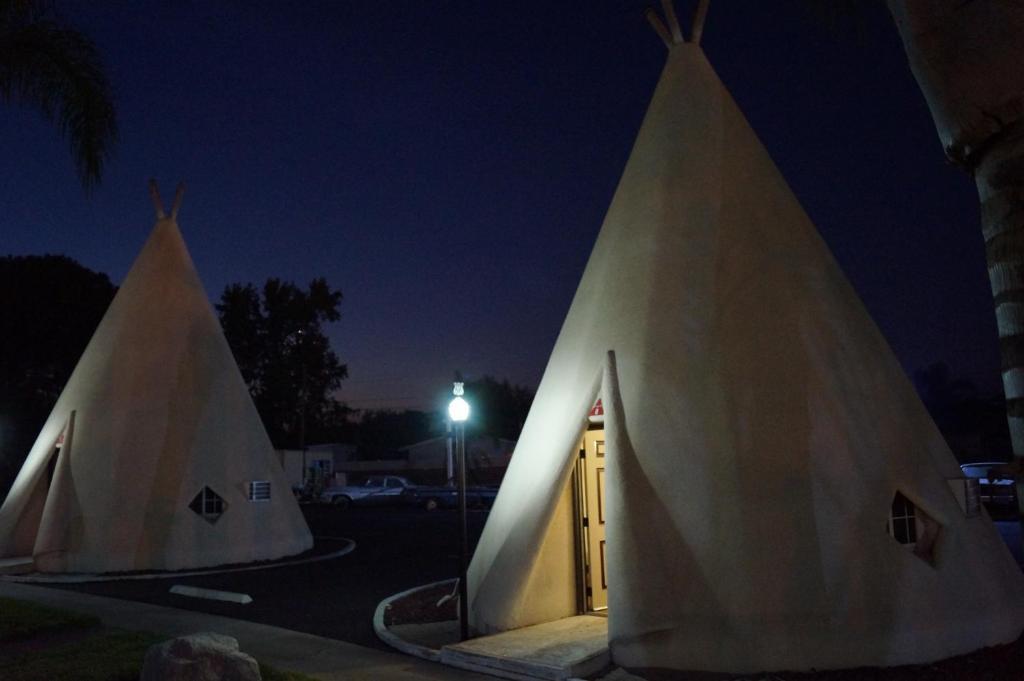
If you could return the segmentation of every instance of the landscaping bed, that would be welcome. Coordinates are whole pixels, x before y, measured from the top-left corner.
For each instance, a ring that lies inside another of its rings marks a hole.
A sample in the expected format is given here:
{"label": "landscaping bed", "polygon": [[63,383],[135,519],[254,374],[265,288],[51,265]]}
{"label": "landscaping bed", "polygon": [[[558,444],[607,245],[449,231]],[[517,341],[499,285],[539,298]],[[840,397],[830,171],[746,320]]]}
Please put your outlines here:
{"label": "landscaping bed", "polygon": [[440,606],[437,605],[440,600],[451,594],[455,586],[455,580],[450,580],[421,590],[415,591],[391,602],[384,614],[384,625],[389,626],[407,624],[421,624],[453,620],[457,620],[457,598],[450,598]]}
{"label": "landscaping bed", "polygon": [[[58,610],[12,599],[0,598],[0,679],[7,681],[138,681],[147,648],[167,638],[152,633],[128,631],[104,627],[97,618]],[[313,681],[308,676],[279,670],[260,664],[263,681]]]}

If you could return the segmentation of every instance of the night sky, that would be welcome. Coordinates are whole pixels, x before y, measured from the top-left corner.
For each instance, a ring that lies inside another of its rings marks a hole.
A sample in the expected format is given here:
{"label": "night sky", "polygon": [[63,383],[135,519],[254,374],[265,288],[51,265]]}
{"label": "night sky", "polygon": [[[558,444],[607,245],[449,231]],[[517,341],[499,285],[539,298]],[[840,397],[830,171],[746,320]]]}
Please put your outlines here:
{"label": "night sky", "polygon": [[[457,368],[470,379],[487,374],[536,387],[665,60],[665,49],[642,15],[650,0],[529,1],[353,0],[345,2],[138,1],[57,2],[59,13],[97,41],[116,91],[121,131],[118,153],[92,197],[82,191],[64,141],[35,111],[0,107],[0,254],[63,253],[120,283],[154,223],[145,182],[156,176],[168,204],[179,179],[189,186],[178,220],[208,292],[215,301],[228,282],[261,282],[272,276],[304,283],[319,275],[344,293],[341,321],[329,327],[334,346],[351,373],[338,396],[354,407],[434,407]],[[808,1],[714,1],[702,41],[708,56],[832,249],[908,373],[940,360],[987,392],[999,389],[998,347],[972,181],[947,164],[884,3],[868,3],[858,16],[819,17]],[[685,26],[693,3],[677,2]]]}

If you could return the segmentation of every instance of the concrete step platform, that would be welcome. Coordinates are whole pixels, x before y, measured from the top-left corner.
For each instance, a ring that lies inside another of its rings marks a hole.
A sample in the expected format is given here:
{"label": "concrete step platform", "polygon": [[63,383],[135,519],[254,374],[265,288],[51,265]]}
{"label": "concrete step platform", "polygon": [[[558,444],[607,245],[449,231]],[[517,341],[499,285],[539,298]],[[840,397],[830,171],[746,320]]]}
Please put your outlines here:
{"label": "concrete step platform", "polygon": [[402,641],[437,652],[433,657],[427,656],[423,657],[437,661],[439,658],[439,651],[446,645],[453,644],[459,641],[459,626],[457,620],[445,620],[447,621],[418,624],[409,624],[393,625],[387,629]]}
{"label": "concrete step platform", "polygon": [[30,556],[22,557],[6,558],[0,559],[0,574],[7,575],[13,575],[28,574],[34,572],[34,559]]}
{"label": "concrete step platform", "polygon": [[554,621],[444,646],[441,650],[440,661],[451,666],[517,680],[542,679],[556,681],[595,674],[610,665],[607,638],[607,617],[582,615]]}

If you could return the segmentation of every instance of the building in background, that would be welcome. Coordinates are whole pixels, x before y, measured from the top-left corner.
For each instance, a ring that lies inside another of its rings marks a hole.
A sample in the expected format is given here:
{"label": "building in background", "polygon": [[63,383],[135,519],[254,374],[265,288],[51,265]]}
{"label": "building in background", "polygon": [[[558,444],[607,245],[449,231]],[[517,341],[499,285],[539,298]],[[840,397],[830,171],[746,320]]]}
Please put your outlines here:
{"label": "building in background", "polygon": [[[393,458],[359,460],[356,445],[336,443],[310,446],[305,452],[301,450],[276,450],[277,457],[291,486],[297,489],[308,483],[319,488],[360,483],[371,475],[399,475],[418,485],[443,485],[451,483],[448,461],[448,437],[441,436],[408,445],[397,449]],[[514,441],[486,436],[467,438],[467,480],[471,486],[499,486],[515,447]]]}

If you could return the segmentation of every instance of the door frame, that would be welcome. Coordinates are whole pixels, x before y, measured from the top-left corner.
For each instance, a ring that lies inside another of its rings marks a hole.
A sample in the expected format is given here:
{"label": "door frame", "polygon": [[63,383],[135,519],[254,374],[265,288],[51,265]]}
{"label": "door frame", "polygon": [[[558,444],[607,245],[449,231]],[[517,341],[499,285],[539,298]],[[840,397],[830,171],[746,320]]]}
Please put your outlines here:
{"label": "door frame", "polygon": [[585,460],[585,440],[588,432],[604,430],[604,423],[592,423],[580,434],[576,450],[570,483],[572,490],[574,514],[573,532],[575,545],[574,551],[577,614],[607,613],[607,606],[595,610],[592,606],[592,593],[588,593],[587,580],[587,569],[595,570],[590,562],[588,537],[584,525],[584,520],[590,520],[587,516],[587,498]]}

